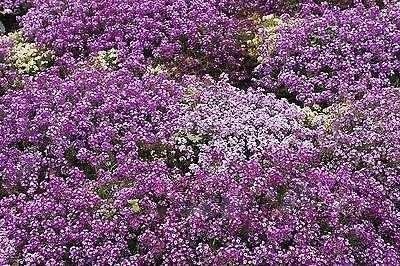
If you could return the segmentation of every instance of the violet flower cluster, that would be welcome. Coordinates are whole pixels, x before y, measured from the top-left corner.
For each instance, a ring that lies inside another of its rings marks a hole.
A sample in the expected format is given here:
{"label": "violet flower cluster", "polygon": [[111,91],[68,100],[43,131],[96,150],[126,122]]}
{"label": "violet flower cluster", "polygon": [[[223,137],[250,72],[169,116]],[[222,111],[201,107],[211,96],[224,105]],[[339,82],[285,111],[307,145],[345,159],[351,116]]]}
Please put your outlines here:
{"label": "violet flower cluster", "polygon": [[0,20],[5,29],[0,36],[0,265],[400,265],[400,5],[395,1],[362,0],[296,1],[266,0],[237,1],[103,0],[78,1],[44,0],[7,0],[0,3]]}
{"label": "violet flower cluster", "polygon": [[108,1],[33,1],[33,6],[22,19],[23,28],[26,35],[37,42],[49,46],[59,55],[70,54],[77,58],[84,57],[89,57],[99,52],[117,48],[121,66],[131,69],[137,75],[143,74],[147,67],[163,66],[175,75],[183,73],[206,73],[218,76],[221,72],[230,72],[236,80],[244,79],[248,71],[245,66],[251,63],[241,45],[239,37],[246,27],[246,12],[257,8],[256,1],[218,1],[196,2],[179,0],[175,1],[112,0]]}
{"label": "violet flower cluster", "polygon": [[268,46],[275,45],[273,53],[263,58],[264,62],[258,67],[260,85],[268,91],[290,96],[300,102],[308,105],[317,104],[324,106],[328,106],[334,102],[362,98],[365,93],[379,91],[384,87],[393,85],[393,81],[399,79],[400,55],[399,4],[381,10],[376,7],[372,8],[367,8],[360,6],[346,10],[324,6],[309,5],[303,13],[291,18],[287,18],[284,24],[280,29],[278,39],[275,44],[267,43],[263,49],[268,50]]}

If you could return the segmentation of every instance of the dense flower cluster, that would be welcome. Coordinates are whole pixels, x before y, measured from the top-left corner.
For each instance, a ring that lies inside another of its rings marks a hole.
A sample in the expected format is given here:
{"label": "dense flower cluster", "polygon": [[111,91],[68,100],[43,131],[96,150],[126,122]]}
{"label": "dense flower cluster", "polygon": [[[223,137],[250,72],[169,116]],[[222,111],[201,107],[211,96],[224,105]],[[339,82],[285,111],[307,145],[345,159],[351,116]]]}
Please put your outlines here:
{"label": "dense flower cluster", "polygon": [[242,30],[241,25],[245,27],[245,19],[238,18],[240,11],[256,5],[242,1],[234,5],[232,1],[218,1],[196,2],[163,0],[158,2],[137,0],[88,1],[34,1],[34,5],[23,18],[23,26],[25,34],[39,43],[49,46],[59,55],[70,53],[76,57],[86,57],[94,53],[111,49],[117,49],[122,64],[139,74],[143,72],[147,66],[165,65],[173,72],[193,73],[204,72],[216,75],[225,71],[231,72],[237,79],[243,79],[246,72],[245,66],[246,52],[241,48],[239,37]]}
{"label": "dense flower cluster", "polygon": [[[400,48],[400,23],[399,19],[400,5],[394,5],[382,11],[377,8],[369,8],[359,7],[346,10],[334,9],[329,7],[309,6],[309,12],[294,18],[289,18],[279,32],[279,36],[274,53],[265,57],[263,62],[259,69],[260,83],[268,91],[273,91],[279,94],[288,95],[307,105],[318,104],[325,106],[346,99],[353,99],[362,98],[364,93],[378,91],[390,84],[395,75],[399,76]],[[269,42],[264,49],[268,50]]]}
{"label": "dense flower cluster", "polygon": [[[91,244],[83,245],[74,252],[74,242],[90,241],[85,235],[85,226],[94,227],[90,217],[101,216],[98,221],[100,227],[105,223],[100,218],[109,215],[107,195],[108,187],[141,182],[152,190],[154,187],[138,176],[140,174],[151,182],[156,182],[155,175],[162,179],[163,165],[142,163],[137,159],[146,155],[150,145],[162,143],[174,130],[175,117],[179,114],[179,109],[174,107],[180,94],[180,88],[173,83],[158,77],[149,77],[144,80],[140,80],[125,72],[106,73],[98,71],[86,70],[74,73],[67,79],[63,80],[55,75],[43,75],[22,90],[11,92],[1,98],[1,134],[8,137],[1,140],[0,168],[1,182],[0,196],[4,199],[1,206],[2,227],[6,239],[12,238],[11,246],[7,246],[9,241],[2,241],[7,256],[1,255],[5,263],[10,263],[21,255],[24,263],[58,262],[64,260],[65,252],[71,253],[69,260],[79,263],[83,262],[112,263],[107,246],[118,241],[119,236],[105,244],[103,254],[95,255],[88,249]],[[88,234],[93,234],[93,241],[104,241],[110,231],[98,232],[89,230]],[[119,252],[127,251],[127,238]],[[125,230],[122,224],[116,223],[115,229]],[[37,241],[49,246],[30,245]],[[144,173],[145,169],[153,172],[152,177]],[[17,205],[27,210],[20,213]],[[66,238],[57,237],[62,231]],[[124,237],[130,237],[126,231]],[[83,221],[82,227],[77,225]],[[76,231],[76,239],[72,231]],[[122,204],[127,203],[128,197]],[[95,244],[94,249],[100,248]],[[140,193],[146,193],[143,189]]]}
{"label": "dense flower cluster", "polygon": [[305,149],[312,148],[312,131],[307,128],[304,122],[305,116],[299,107],[290,104],[285,100],[279,100],[273,95],[265,95],[258,91],[250,89],[246,92],[229,85],[225,81],[215,82],[204,78],[200,84],[192,79],[186,80],[186,94],[184,110],[184,114],[181,118],[184,125],[182,135],[187,136],[180,140],[182,144],[195,141],[202,145],[194,145],[199,151],[199,165],[208,169],[229,167],[243,161],[254,159],[260,159],[265,152],[272,152],[278,149]]}
{"label": "dense flower cluster", "polygon": [[0,4],[0,11],[3,13],[16,13],[22,9],[25,9],[29,7],[31,2],[31,0],[3,0]]}
{"label": "dense flower cluster", "polygon": [[363,100],[345,104],[331,108],[330,114],[325,118],[330,127],[323,129],[326,131],[320,139],[321,149],[324,154],[325,165],[331,168],[336,168],[340,165],[345,165],[354,171],[366,172],[382,184],[384,189],[388,191],[388,196],[398,204],[400,179],[398,175],[400,170],[399,151],[400,144],[399,141],[400,127],[399,106],[400,92],[399,88],[386,88],[378,93],[368,93]]}
{"label": "dense flower cluster", "polygon": [[394,1],[331,0],[324,4],[319,1],[243,0],[179,1],[117,0],[64,1],[58,0],[8,0],[0,2],[0,20],[5,29],[0,37],[0,265],[400,265],[400,5]]}

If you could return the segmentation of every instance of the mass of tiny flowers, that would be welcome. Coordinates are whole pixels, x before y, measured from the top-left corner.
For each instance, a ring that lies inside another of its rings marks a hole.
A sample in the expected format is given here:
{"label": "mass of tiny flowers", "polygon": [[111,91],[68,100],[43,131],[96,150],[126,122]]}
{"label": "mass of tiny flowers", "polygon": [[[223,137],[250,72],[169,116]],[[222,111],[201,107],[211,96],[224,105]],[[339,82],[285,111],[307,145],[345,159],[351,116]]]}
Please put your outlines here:
{"label": "mass of tiny flowers", "polygon": [[0,0],[0,265],[121,265],[394,265],[400,265],[400,2],[395,0],[90,0]]}

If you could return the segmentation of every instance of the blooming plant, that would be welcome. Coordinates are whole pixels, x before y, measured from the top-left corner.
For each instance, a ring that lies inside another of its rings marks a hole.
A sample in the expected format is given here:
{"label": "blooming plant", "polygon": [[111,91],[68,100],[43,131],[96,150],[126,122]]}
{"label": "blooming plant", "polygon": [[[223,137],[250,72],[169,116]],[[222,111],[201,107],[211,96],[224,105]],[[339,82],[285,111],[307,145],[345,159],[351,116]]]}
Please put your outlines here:
{"label": "blooming plant", "polygon": [[5,0],[0,3],[0,227],[0,265],[400,265],[400,4],[396,1],[300,0],[296,1],[266,0],[177,1],[167,0],[80,0],[76,1],[48,0]]}

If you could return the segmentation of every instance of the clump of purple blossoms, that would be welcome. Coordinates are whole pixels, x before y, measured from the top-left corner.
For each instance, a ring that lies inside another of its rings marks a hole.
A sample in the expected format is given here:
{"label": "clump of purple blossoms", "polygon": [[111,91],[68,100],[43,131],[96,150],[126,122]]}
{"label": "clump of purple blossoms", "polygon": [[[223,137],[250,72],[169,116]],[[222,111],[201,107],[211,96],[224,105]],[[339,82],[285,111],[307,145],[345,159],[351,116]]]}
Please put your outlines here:
{"label": "clump of purple blossoms", "polygon": [[366,8],[362,6],[343,10],[326,6],[308,5],[302,15],[287,19],[286,23],[279,30],[277,43],[273,44],[266,43],[266,51],[269,45],[275,45],[273,54],[266,53],[257,74],[260,78],[260,83],[267,91],[274,92],[282,97],[294,98],[301,103],[309,105],[318,104],[325,107],[337,102],[362,98],[365,93],[378,91],[387,86],[391,85],[391,81],[399,77],[400,61],[400,23],[399,18],[400,6],[396,4],[382,10],[376,8]]}
{"label": "clump of purple blossoms", "polygon": [[[8,0],[0,3],[0,22],[7,16],[6,31],[0,38],[0,197],[0,265],[400,265],[400,148],[399,5],[394,1],[364,1],[332,0],[322,4],[317,1],[235,1],[231,0],[199,2],[187,1],[147,1],[125,0],[112,1]],[[40,53],[51,54],[50,61]]]}
{"label": "clump of purple blossoms", "polygon": [[[131,187],[136,182],[140,187],[139,192],[148,196],[142,186],[158,191],[155,185],[159,182],[163,185],[162,171],[168,172],[168,168],[164,164],[142,161],[138,159],[146,156],[147,146],[165,141],[174,130],[175,117],[179,114],[179,109],[175,107],[180,94],[179,86],[160,77],[148,77],[142,80],[136,78],[124,71],[109,73],[87,69],[82,71],[78,70],[65,80],[49,73],[41,76],[21,90],[9,92],[1,98],[1,133],[9,137],[1,140],[0,166],[1,184],[0,190],[2,234],[5,253],[0,256],[4,263],[19,261],[26,263],[62,262],[110,264],[123,258],[129,250],[128,243],[134,229],[129,230],[122,224],[110,225],[109,232],[104,225],[103,216],[108,217],[112,214],[114,209],[107,195],[115,188]],[[127,193],[125,201],[118,203],[129,211],[128,201],[133,194]],[[123,236],[113,235],[113,229],[124,230]],[[114,248],[116,258],[109,258],[110,246]],[[95,226],[93,222],[105,232],[91,231]],[[94,243],[90,245],[90,234],[93,238]],[[148,171],[153,172],[152,177],[144,172]],[[106,239],[111,233],[111,240]],[[81,241],[89,241],[86,245]],[[48,247],[42,246],[45,242]],[[143,175],[143,179],[137,175]]]}
{"label": "clump of purple blossoms", "polygon": [[[199,165],[207,164],[206,169],[225,168],[243,161],[260,158],[267,151],[272,152],[278,149],[301,149],[306,150],[313,147],[311,140],[313,132],[306,127],[305,116],[300,107],[290,104],[285,100],[278,100],[273,94],[265,95],[255,88],[244,91],[230,85],[224,80],[216,82],[207,78],[200,82],[189,78],[186,82],[186,90],[185,105],[183,106],[184,114],[181,118],[184,127],[178,138],[182,144],[192,143],[199,150]],[[182,145],[187,147],[191,148],[191,145]]]}
{"label": "clump of purple blossoms", "polygon": [[390,199],[399,204],[398,199],[400,195],[400,180],[399,175],[400,169],[399,152],[400,144],[399,140],[400,128],[399,105],[400,89],[391,87],[383,89],[378,93],[369,93],[360,101],[354,102],[350,102],[331,108],[330,113],[327,117],[327,125],[324,130],[326,132],[321,135],[319,142],[321,146],[321,150],[324,155],[324,164],[330,168],[335,168],[345,165],[353,171],[366,173],[380,183]]}
{"label": "clump of purple blossoms", "polygon": [[[179,86],[160,77],[151,77],[141,80],[134,77],[125,71],[107,73],[102,71],[87,70],[74,73],[68,78],[64,80],[55,75],[47,74],[26,85],[24,89],[10,92],[1,98],[1,119],[0,132],[8,138],[1,139],[2,177],[2,186],[9,191],[16,191],[20,193],[34,194],[40,187],[46,176],[45,173],[55,171],[59,174],[68,176],[71,171],[80,170],[90,178],[96,178],[97,172],[120,157],[136,150],[135,142],[152,143],[166,139],[173,132],[175,118],[179,113],[175,106],[180,94]],[[124,146],[124,150],[115,149]]]}
{"label": "clump of purple blossoms", "polygon": [[4,14],[18,13],[22,10],[26,9],[30,6],[31,0],[3,0],[0,4],[0,12]]}
{"label": "clump of purple blossoms", "polygon": [[257,8],[256,1],[239,1],[235,4],[230,1],[224,1],[190,2],[181,0],[177,1],[164,0],[155,2],[151,1],[122,0],[114,1],[66,1],[33,1],[32,7],[22,19],[23,31],[31,39],[52,49],[59,55],[70,54],[78,58],[85,58],[102,51],[106,51],[113,48],[118,50],[121,66],[129,68],[138,75],[143,74],[147,67],[165,66],[175,75],[182,73],[207,73],[217,76],[223,72],[230,72],[237,79],[244,79],[250,70],[246,69],[249,59],[245,51],[241,46],[239,38],[243,27],[246,28],[245,10],[252,10]]}

